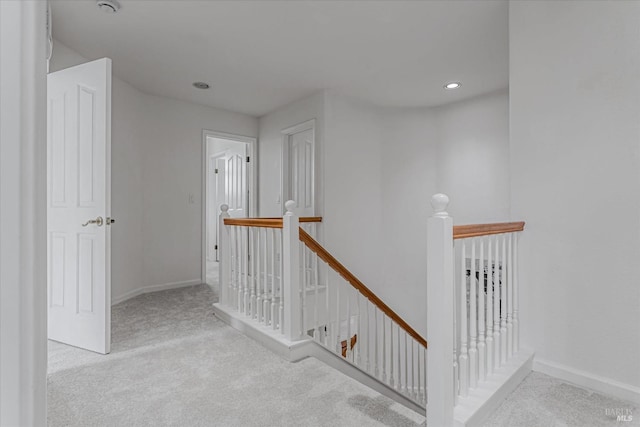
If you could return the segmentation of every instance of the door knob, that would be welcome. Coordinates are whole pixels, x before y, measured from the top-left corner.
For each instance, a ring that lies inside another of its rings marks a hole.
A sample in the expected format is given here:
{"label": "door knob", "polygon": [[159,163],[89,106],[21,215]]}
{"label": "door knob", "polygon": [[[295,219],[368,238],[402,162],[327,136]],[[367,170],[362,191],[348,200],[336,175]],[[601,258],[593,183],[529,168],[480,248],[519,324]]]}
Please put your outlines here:
{"label": "door knob", "polygon": [[103,224],[103,218],[100,216],[99,215],[96,219],[92,220],[89,220],[81,226],[85,227],[89,225],[90,224],[95,224],[98,226],[102,226]]}

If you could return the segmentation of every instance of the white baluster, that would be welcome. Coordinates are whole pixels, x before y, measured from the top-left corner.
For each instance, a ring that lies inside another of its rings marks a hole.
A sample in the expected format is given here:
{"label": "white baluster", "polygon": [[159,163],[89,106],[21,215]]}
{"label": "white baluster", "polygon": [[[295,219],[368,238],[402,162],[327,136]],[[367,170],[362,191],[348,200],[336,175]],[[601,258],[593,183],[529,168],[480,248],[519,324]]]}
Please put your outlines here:
{"label": "white baluster", "polygon": [[252,319],[257,318],[258,314],[257,309],[258,302],[259,274],[259,261],[260,257],[258,251],[259,247],[259,243],[258,239],[259,235],[259,228],[251,227],[250,229],[251,239],[250,237],[251,245],[251,272],[252,278],[251,285],[251,298],[250,315]]}
{"label": "white baluster", "polygon": [[404,353],[405,357],[404,364],[404,375],[405,373],[403,391],[407,395],[409,390],[408,375],[409,366],[408,363],[408,340],[407,333],[405,332],[403,333],[404,337]]}
{"label": "white baluster", "polygon": [[469,386],[469,359],[467,349],[468,332],[467,330],[468,320],[467,313],[466,258],[466,243],[463,238],[461,245],[461,258],[460,281],[460,313],[458,317],[460,324],[460,357],[459,355],[460,395],[467,398]]}
{"label": "white baluster", "polygon": [[496,237],[495,242],[495,255],[494,270],[493,274],[494,278],[494,323],[493,327],[494,347],[494,365],[497,370],[502,364],[500,356],[501,354],[501,345],[502,339],[500,331],[500,312],[502,303],[501,302],[501,263],[499,246],[500,248],[500,241],[499,237]]}
{"label": "white baluster", "polygon": [[319,298],[319,280],[318,259],[317,255],[311,252],[311,256],[313,256],[313,260],[314,288],[315,297],[314,300],[314,312],[313,335],[314,339],[318,335],[319,329],[319,307],[320,303]]}
{"label": "white baluster", "polygon": [[358,367],[362,366],[361,362],[361,350],[363,342],[362,341],[361,328],[360,326],[362,317],[361,308],[360,304],[361,296],[360,292],[356,290],[357,313],[356,324],[356,329],[355,334],[356,338],[355,357],[355,362]]}
{"label": "white baluster", "polygon": [[382,348],[381,346],[382,352],[382,380],[385,384],[387,382],[386,359],[386,329],[385,320],[386,316],[383,312],[381,317],[382,323]]}
{"label": "white baluster", "polygon": [[276,238],[277,234],[276,229],[269,229],[271,237],[271,303],[270,320],[272,329],[276,329],[278,324],[277,320],[276,311],[276,262],[278,255],[276,251]]}
{"label": "white baluster", "polygon": [[[402,367],[401,360],[402,362],[401,347],[401,329],[398,324],[397,327],[397,364],[396,389],[400,392],[402,392]],[[392,326],[396,323],[393,321]]]}
{"label": "white baluster", "polygon": [[374,376],[379,379],[379,347],[378,342],[379,338],[378,325],[378,308],[374,305],[374,326],[375,324],[374,333],[375,346],[374,349]]}
{"label": "white baluster", "polygon": [[253,252],[255,245],[253,239],[253,227],[247,227],[248,251],[248,258],[247,281],[248,285],[247,292],[247,299],[245,303],[245,314],[253,318],[253,310],[255,306],[255,269],[254,265],[255,261],[255,256]]}
{"label": "white baluster", "polygon": [[225,204],[220,205],[219,226],[219,234],[218,238],[219,248],[218,252],[219,264],[219,282],[220,300],[222,304],[227,305],[229,304],[228,297],[228,287],[230,284],[231,259],[230,254],[230,241],[229,228],[224,223],[224,219],[230,217],[228,211],[229,207]]}
{"label": "white baluster", "polygon": [[[424,372],[424,392],[422,396],[422,402],[423,406],[426,406],[427,400],[427,371],[426,366],[428,365],[427,360],[427,350],[425,347],[423,350],[425,367]],[[446,412],[450,412],[452,415],[453,413],[453,407],[451,407],[451,410]],[[447,424],[443,424],[446,425],[451,425],[451,423]]]}
{"label": "white baluster", "polygon": [[494,305],[493,296],[493,288],[494,284],[492,258],[492,243],[493,239],[490,235],[488,239],[487,262],[487,311],[486,315],[487,323],[487,336],[486,340],[487,362],[487,370],[488,374],[492,374],[494,369],[494,355],[493,326],[493,309]]}
{"label": "white baluster", "polygon": [[477,298],[476,259],[476,238],[471,238],[471,251],[469,283],[469,335],[470,337],[469,356],[470,372],[469,370],[470,380],[470,388],[477,388],[478,372],[477,332]]}
{"label": "white baluster", "polygon": [[508,337],[507,356],[509,360],[513,355],[513,327],[512,323],[513,309],[513,270],[512,241],[513,233],[509,233],[507,236],[508,242],[508,248],[507,252],[508,256],[508,266],[507,270],[508,274],[508,291],[507,314],[507,335]]}
{"label": "white baluster", "polygon": [[280,235],[277,241],[278,253],[280,257],[278,265],[279,272],[278,279],[278,293],[279,297],[278,320],[279,329],[284,333],[284,319],[285,321],[284,310],[285,299],[284,290],[284,249],[283,251],[284,243],[284,233],[283,228],[282,230],[278,230]]}
{"label": "white baluster", "polygon": [[430,361],[426,364],[426,349],[422,350],[425,354],[425,392],[422,402],[426,403],[426,385],[435,392],[429,394],[429,400],[427,406],[427,425],[432,426],[451,426],[453,422],[453,377],[451,369],[451,356],[453,352],[453,291],[454,287],[453,240],[453,229],[452,220],[446,211],[449,200],[445,194],[436,194],[431,199],[431,204],[434,212],[427,222],[427,339],[430,351]]}
{"label": "white baluster", "polygon": [[300,266],[300,276],[301,298],[300,315],[301,319],[300,324],[300,336],[306,336],[308,328],[306,325],[307,301],[308,278],[307,263],[306,245],[302,242],[298,242],[299,253],[301,265]]}
{"label": "white baluster", "polygon": [[502,261],[502,271],[501,276],[502,280],[500,320],[501,344],[501,352],[500,356],[502,365],[507,361],[507,352],[508,340],[506,322],[506,318],[508,295],[508,288],[506,246],[506,239],[504,235],[502,235],[502,253],[501,257]]}
{"label": "white baluster", "polygon": [[239,270],[238,293],[238,312],[242,312],[243,308],[242,301],[243,303],[245,286],[244,284],[245,276],[244,272],[245,264],[245,254],[244,249],[245,245],[245,241],[243,238],[243,227],[236,227],[238,236],[237,240],[238,244],[238,262]]}
{"label": "white baluster", "polygon": [[394,347],[393,336],[394,338],[393,331],[393,320],[389,319],[390,332],[389,347],[390,356],[389,357],[390,366],[389,371],[389,384],[392,388],[396,388],[394,386],[394,362],[393,351]]}
{"label": "white baluster", "polygon": [[417,401],[421,401],[422,391],[422,386],[421,365],[420,355],[422,347],[421,345],[418,345],[417,354],[417,381],[418,383],[416,399]]}
{"label": "white baluster", "polygon": [[330,269],[329,265],[325,263],[326,268],[325,281],[325,323],[326,321],[325,328],[324,345],[327,346],[329,345],[329,340],[326,334],[331,331],[326,329],[331,327],[330,326],[331,313],[330,306],[330,285],[329,287],[330,279]]}
{"label": "white baluster", "polygon": [[485,288],[486,290],[484,248],[485,244],[484,239],[480,238],[479,241],[480,245],[479,268],[480,268],[479,275],[478,313],[478,374],[479,380],[486,381],[486,357],[485,334]]}
{"label": "white baluster", "polygon": [[227,304],[230,308],[234,306],[235,297],[234,290],[235,292],[236,274],[237,270],[236,265],[237,258],[236,253],[235,228],[234,226],[230,226],[227,231],[229,238],[228,243],[230,268],[229,271],[229,277],[230,275],[226,296],[227,294]]}
{"label": "white baluster", "polygon": [[[419,384],[417,389],[416,386],[416,379],[419,374],[419,361],[416,362],[416,357],[419,353],[420,345],[416,340],[412,338],[411,340],[412,354],[412,378],[411,383],[412,381],[412,398],[418,401],[418,396]],[[416,352],[416,346],[419,349]]]}
{"label": "white baluster", "polygon": [[370,363],[370,331],[371,327],[370,318],[370,307],[369,300],[365,298],[365,304],[364,302],[366,313],[366,333],[365,352],[366,350],[365,357],[366,357],[365,364],[365,368],[366,372],[371,373],[370,368],[371,370]]}
{"label": "white baluster", "polygon": [[518,352],[520,347],[519,346],[519,289],[518,254],[518,244],[519,234],[515,234],[514,239],[513,256],[514,254],[513,267],[513,320],[514,352]]}
{"label": "white baluster", "polygon": [[349,360],[351,356],[351,345],[350,347],[351,334],[351,288],[350,284],[346,283],[346,316],[347,320],[346,329],[346,359]]}
{"label": "white baluster", "polygon": [[336,349],[336,353],[341,354],[341,332],[340,309],[340,300],[341,278],[338,278],[336,285],[336,325],[335,332],[336,338],[335,343]]}
{"label": "white baluster", "polygon": [[269,280],[268,269],[269,265],[268,260],[268,240],[269,236],[268,231],[271,229],[264,228],[263,239],[262,254],[263,252],[263,271],[262,269],[263,278],[262,301],[263,301],[261,309],[262,313],[262,320],[266,327],[269,323],[269,302],[268,298]]}

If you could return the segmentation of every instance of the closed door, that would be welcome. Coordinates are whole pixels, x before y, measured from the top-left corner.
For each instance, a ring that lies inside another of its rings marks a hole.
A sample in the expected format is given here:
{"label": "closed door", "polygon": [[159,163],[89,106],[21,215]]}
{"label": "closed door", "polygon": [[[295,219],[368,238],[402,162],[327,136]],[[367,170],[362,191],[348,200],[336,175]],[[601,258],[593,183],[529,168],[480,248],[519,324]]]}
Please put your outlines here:
{"label": "closed door", "polygon": [[289,135],[288,140],[288,193],[286,198],[297,202],[297,207],[295,211],[298,216],[315,216],[314,195],[314,134],[313,129],[308,129],[303,131]]}
{"label": "closed door", "polygon": [[53,340],[105,354],[110,352],[110,286],[110,215],[111,60],[106,58],[56,72],[48,75],[48,133],[47,137],[48,177],[47,201],[48,211],[48,337]]}

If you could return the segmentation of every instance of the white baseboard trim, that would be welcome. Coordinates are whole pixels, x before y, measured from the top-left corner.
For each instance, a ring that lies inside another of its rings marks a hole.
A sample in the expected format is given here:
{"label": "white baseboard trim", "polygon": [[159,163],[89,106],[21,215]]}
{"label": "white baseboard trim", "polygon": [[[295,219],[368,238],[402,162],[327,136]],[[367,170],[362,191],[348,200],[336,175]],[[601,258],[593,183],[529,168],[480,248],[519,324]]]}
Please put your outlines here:
{"label": "white baseboard trim", "polygon": [[296,341],[291,341],[287,339],[278,331],[263,325],[252,322],[245,316],[219,303],[213,303],[213,309],[215,316],[230,326],[246,335],[281,357],[290,362],[297,362],[309,356],[309,347],[313,342],[309,339],[304,339]]}
{"label": "white baseboard trim", "polygon": [[289,341],[279,332],[249,319],[245,316],[219,303],[214,303],[213,308],[214,314],[221,320],[264,346],[287,361],[296,362],[308,357],[313,357],[321,361],[348,376],[370,387],[378,392],[415,411],[421,415],[425,413],[424,409],[407,398],[353,365],[349,362],[315,342],[310,337],[297,341]]}
{"label": "white baseboard trim", "polygon": [[125,293],[121,295],[112,297],[112,301],[111,304],[112,306],[127,300],[146,293],[154,292],[185,287],[191,286],[203,283],[201,279],[195,279],[187,281],[174,282],[156,285],[151,285],[136,289]]}
{"label": "white baseboard trim", "polygon": [[564,365],[535,357],[533,365],[533,370],[539,372],[558,378],[582,387],[587,388],[600,393],[612,396],[640,405],[640,388],[586,372]]}

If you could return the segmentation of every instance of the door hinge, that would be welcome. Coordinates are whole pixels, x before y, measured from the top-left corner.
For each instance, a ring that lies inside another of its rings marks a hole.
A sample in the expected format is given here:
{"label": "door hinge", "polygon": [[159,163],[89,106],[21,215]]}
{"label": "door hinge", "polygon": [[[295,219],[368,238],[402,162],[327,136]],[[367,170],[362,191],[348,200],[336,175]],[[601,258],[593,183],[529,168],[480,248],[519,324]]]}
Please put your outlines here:
{"label": "door hinge", "polygon": [[218,250],[218,245],[215,245],[214,248],[216,250]]}
{"label": "door hinge", "polygon": [[219,171],[216,167],[215,172],[216,175],[217,173],[218,175]]}
{"label": "door hinge", "polygon": [[248,156],[247,155],[246,162],[250,162],[250,157]]}

